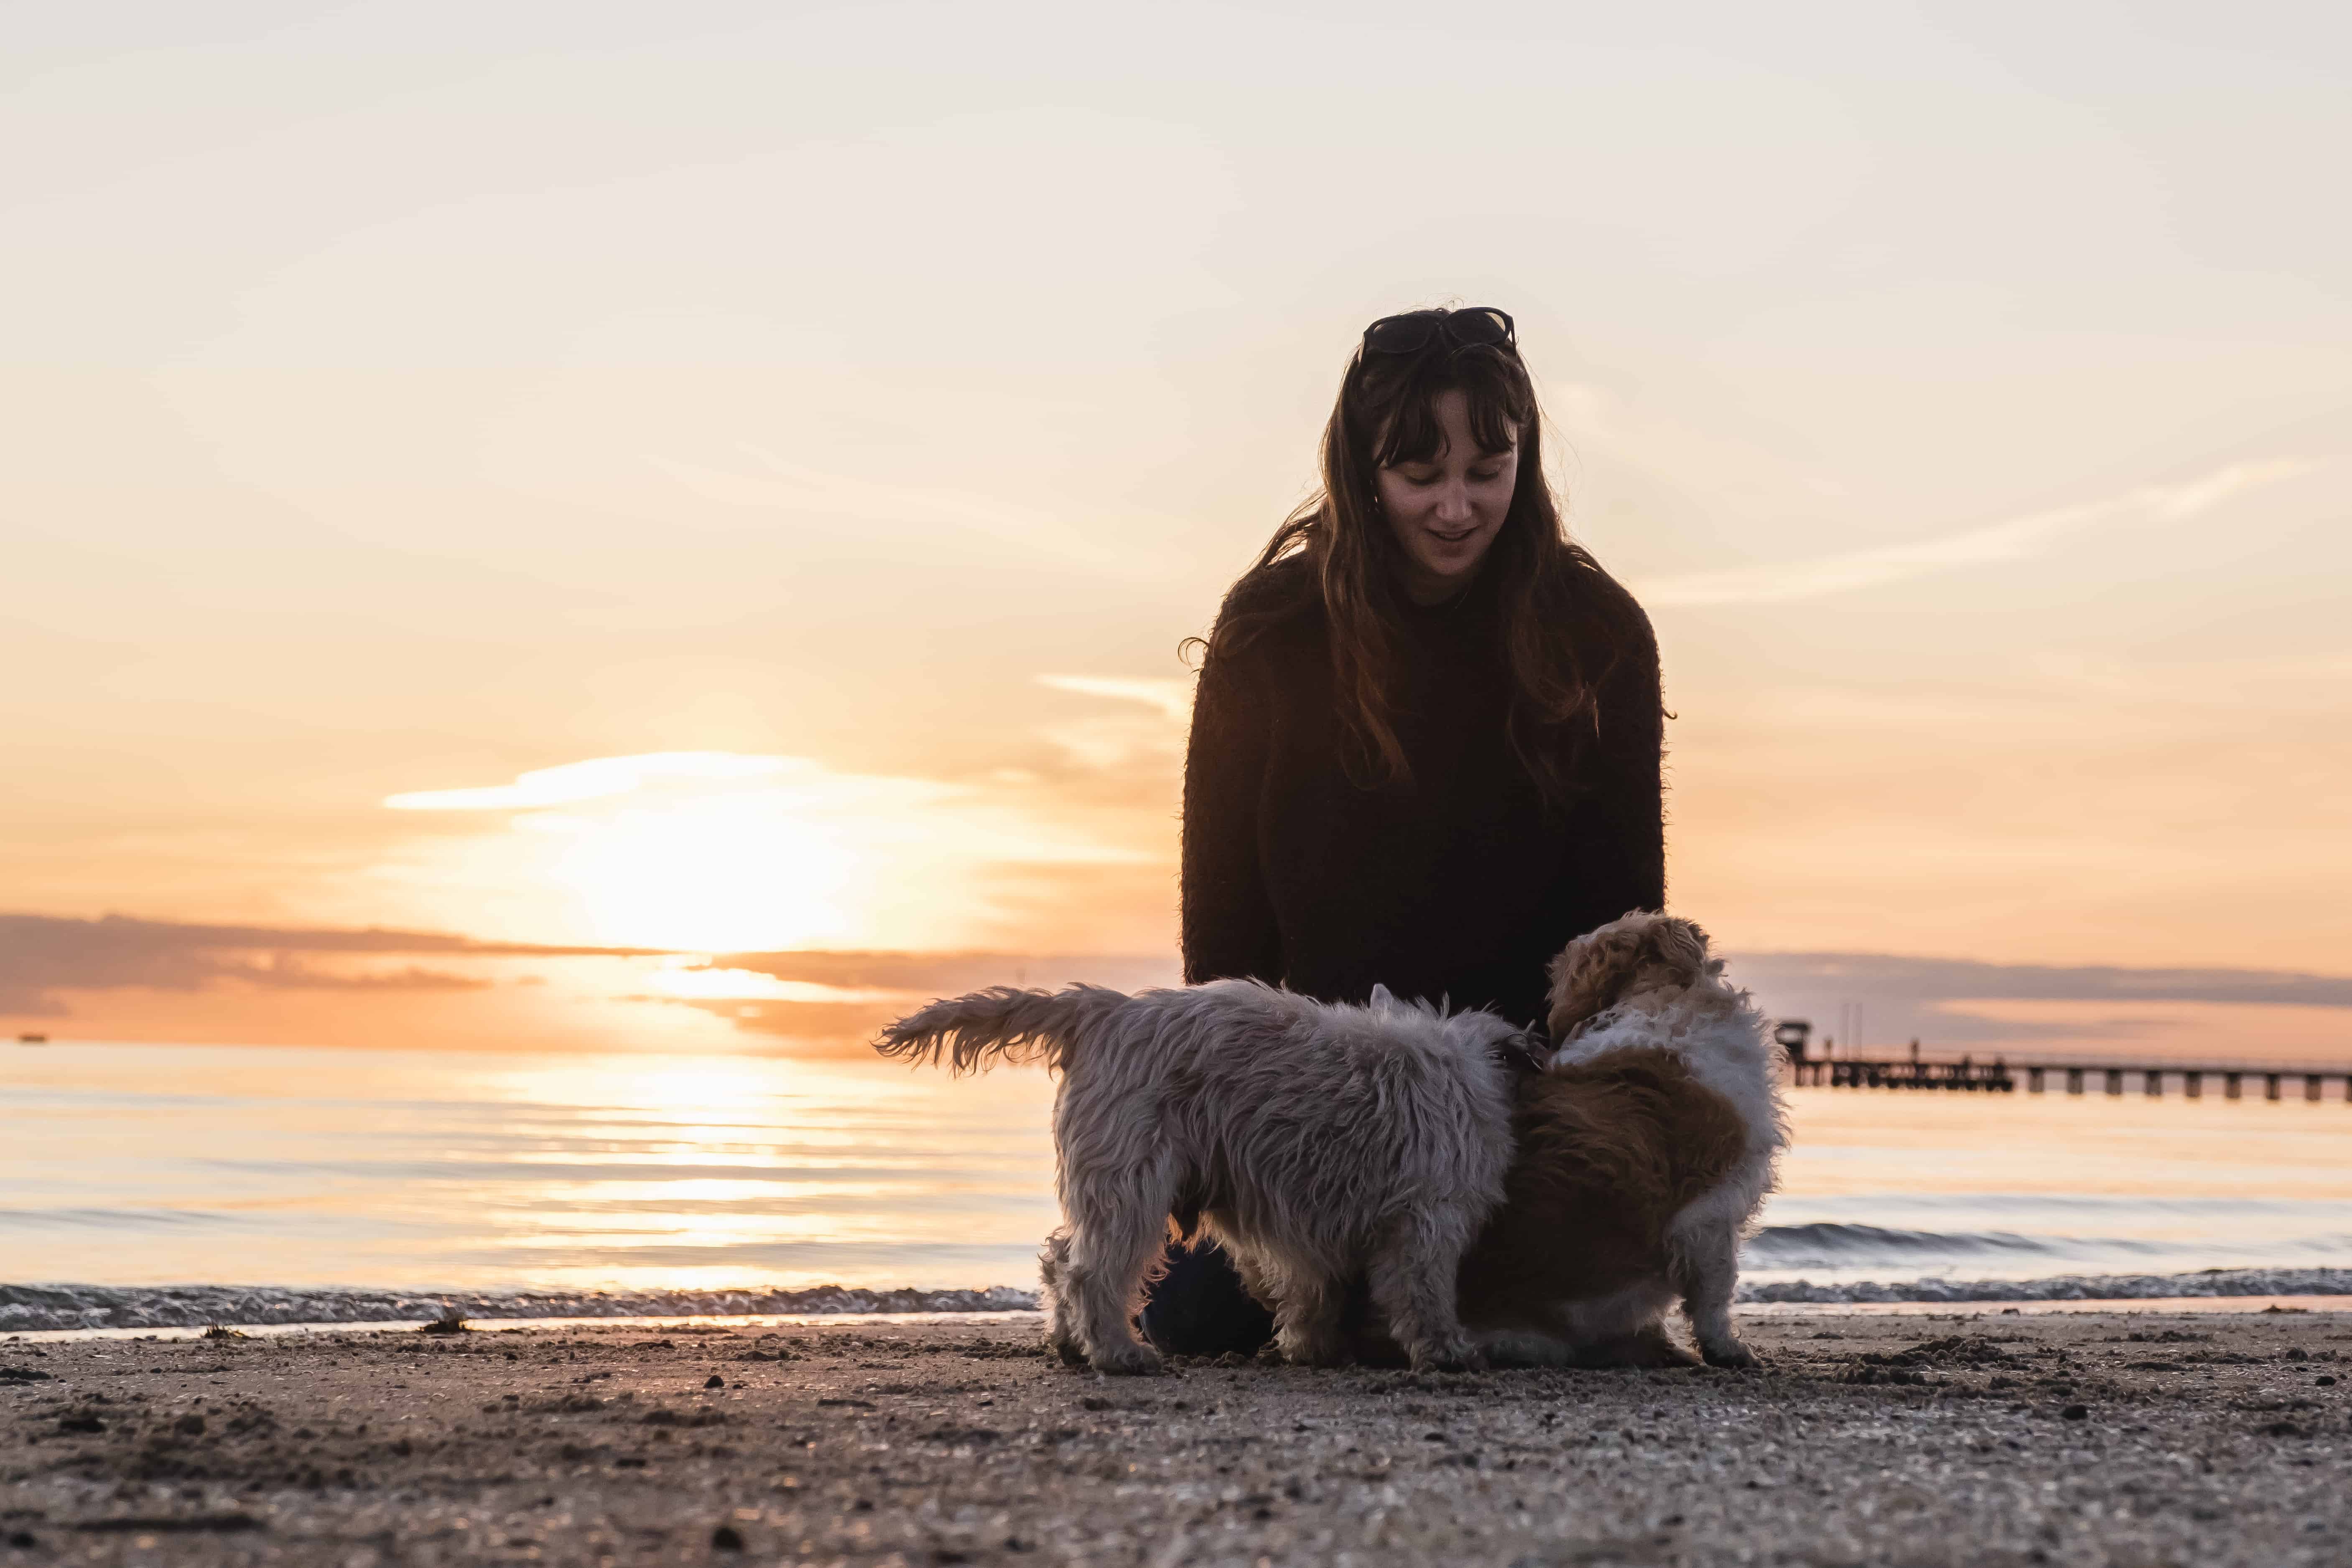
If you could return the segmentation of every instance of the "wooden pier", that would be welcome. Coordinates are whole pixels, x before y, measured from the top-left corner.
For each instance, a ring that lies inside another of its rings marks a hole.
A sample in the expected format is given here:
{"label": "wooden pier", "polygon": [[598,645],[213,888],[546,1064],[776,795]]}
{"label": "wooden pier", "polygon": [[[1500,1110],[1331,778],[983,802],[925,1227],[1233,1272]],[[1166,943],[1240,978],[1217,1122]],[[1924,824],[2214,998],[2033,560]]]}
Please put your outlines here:
{"label": "wooden pier", "polygon": [[1777,1022],[1773,1038],[1786,1051],[1794,1086],[2008,1093],[2023,1087],[2030,1093],[2043,1093],[2062,1081],[2066,1093],[2082,1096],[2095,1083],[2106,1096],[2124,1096],[2128,1081],[2144,1098],[2162,1098],[2168,1079],[2177,1079],[2186,1099],[2202,1099],[2209,1082],[2218,1084],[2222,1099],[2246,1099],[2249,1083],[2259,1085],[2263,1100],[2274,1102],[2290,1098],[2319,1103],[2330,1079],[2341,1086],[2341,1100],[2352,1104],[2352,1068],[2232,1064],[2222,1066],[2099,1061],[2084,1063],[2037,1061],[2011,1064],[2000,1056],[1982,1063],[1967,1055],[1955,1061],[1923,1061],[1916,1040],[1906,1060],[1810,1054],[1811,1023],[1799,1018]]}

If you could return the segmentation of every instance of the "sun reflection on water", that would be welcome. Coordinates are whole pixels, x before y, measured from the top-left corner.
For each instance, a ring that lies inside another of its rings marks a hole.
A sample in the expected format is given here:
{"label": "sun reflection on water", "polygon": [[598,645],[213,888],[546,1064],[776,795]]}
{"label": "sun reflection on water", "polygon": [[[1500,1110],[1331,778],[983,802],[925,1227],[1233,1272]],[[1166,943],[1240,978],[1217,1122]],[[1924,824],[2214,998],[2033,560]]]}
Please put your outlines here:
{"label": "sun reflection on water", "polygon": [[[678,1289],[823,1284],[964,1288],[1035,1282],[1035,1246],[1055,1222],[1047,1076],[1014,1069],[963,1079],[860,1057],[585,1056],[82,1046],[12,1057],[0,1107],[13,1137],[0,1150],[0,1248],[15,1279],[147,1285],[194,1281],[409,1288]],[[2190,1268],[2272,1255],[2281,1261],[2341,1261],[2352,1202],[2352,1120],[2340,1106],[2031,1097],[1899,1097],[1821,1089],[1795,1095],[1796,1144],[1765,1223],[2101,1238],[2105,1252],[2056,1254],[2047,1272],[2095,1263]],[[2027,1268],[2006,1253],[1976,1274]],[[1889,1278],[1885,1258],[1856,1267]]]}

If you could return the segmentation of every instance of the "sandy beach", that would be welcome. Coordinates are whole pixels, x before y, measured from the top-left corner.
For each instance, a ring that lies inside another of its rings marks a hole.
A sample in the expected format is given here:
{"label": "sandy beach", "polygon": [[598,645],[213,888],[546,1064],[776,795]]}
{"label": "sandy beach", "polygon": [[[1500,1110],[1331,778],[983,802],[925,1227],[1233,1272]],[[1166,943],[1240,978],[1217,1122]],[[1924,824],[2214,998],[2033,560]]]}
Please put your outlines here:
{"label": "sandy beach", "polygon": [[2350,1312],[2010,1314],[1751,1315],[1743,1326],[1769,1365],[1760,1372],[1495,1373],[1454,1376],[1184,1363],[1160,1379],[1107,1382],[1047,1361],[1030,1321],[656,1330],[588,1324],[525,1331],[0,1342],[0,1562],[400,1564],[458,1563],[1123,1563],[1800,1564],[2318,1564],[2352,1561]]}

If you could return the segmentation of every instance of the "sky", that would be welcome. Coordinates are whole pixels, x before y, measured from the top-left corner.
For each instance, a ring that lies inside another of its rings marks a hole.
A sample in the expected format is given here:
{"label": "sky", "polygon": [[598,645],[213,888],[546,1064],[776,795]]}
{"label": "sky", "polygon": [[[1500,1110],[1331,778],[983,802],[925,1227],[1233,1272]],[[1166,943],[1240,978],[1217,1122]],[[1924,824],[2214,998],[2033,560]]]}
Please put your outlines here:
{"label": "sky", "polygon": [[[1508,310],[1544,395],[1570,529],[1651,610],[1668,683],[1671,900],[1811,1011],[1866,1001],[1876,1029],[1951,1039],[2257,1037],[2264,1049],[2345,1052],[2351,834],[2352,214],[2335,193],[2352,123],[2352,20],[2316,5],[1312,6],[222,4],[14,8],[0,82],[1,721],[8,736],[0,844],[0,1026],[155,1039],[356,1039],[355,1009],[402,1033],[737,1038],[798,1007],[877,1009],[938,973],[887,955],[991,952],[1026,973],[1164,976],[1174,928],[1176,800],[1191,677],[1177,651],[1313,479],[1316,435],[1366,321],[1446,300]],[[890,984],[801,974],[812,950],[902,964]]]}

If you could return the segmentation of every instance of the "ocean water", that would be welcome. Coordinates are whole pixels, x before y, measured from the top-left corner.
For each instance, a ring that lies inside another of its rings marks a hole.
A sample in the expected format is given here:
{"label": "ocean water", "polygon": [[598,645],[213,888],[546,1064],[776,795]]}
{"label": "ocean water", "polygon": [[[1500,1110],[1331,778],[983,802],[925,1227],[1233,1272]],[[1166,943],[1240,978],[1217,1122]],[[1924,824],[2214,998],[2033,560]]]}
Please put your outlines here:
{"label": "ocean water", "polygon": [[[441,1298],[510,1316],[1013,1308],[1034,1283],[1034,1247],[1054,1221],[1046,1076],[1012,1069],[967,1079],[855,1057],[617,1056],[72,1044],[0,1050],[0,1329],[242,1321],[369,1321],[414,1315]],[[1744,1264],[1745,1290],[1759,1300],[2005,1299],[2011,1296],[2352,1290],[2352,1108],[2346,1103],[2016,1095],[1986,1097],[1806,1089],[1790,1096],[1797,1142]]]}

